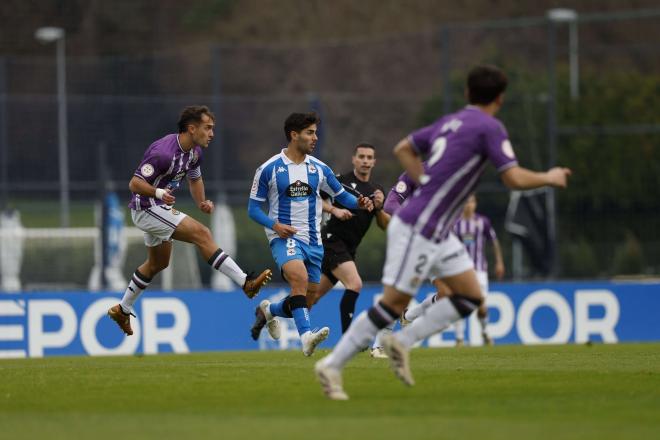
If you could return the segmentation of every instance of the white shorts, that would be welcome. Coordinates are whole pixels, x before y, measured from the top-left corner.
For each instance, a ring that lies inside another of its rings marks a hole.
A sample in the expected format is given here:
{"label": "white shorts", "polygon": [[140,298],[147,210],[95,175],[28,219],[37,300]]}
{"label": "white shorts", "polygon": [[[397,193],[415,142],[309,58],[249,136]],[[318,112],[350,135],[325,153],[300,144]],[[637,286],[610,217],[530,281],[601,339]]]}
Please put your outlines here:
{"label": "white shorts", "polygon": [[476,271],[476,276],[484,298],[487,296],[489,288],[488,273],[484,271]]}
{"label": "white shorts", "polygon": [[444,240],[438,243],[428,239],[420,234],[414,233],[411,226],[404,223],[395,215],[390,222],[387,229],[387,247],[386,260],[383,271],[382,283],[394,287],[401,292],[414,296],[425,279],[430,278],[441,278],[459,274],[474,268],[473,264],[463,244],[455,235],[451,234]]}
{"label": "white shorts", "polygon": [[176,228],[187,215],[167,205],[158,206],[143,210],[132,210],[131,213],[134,224],[144,232],[144,242],[147,247],[154,247],[168,241],[172,240],[171,236]]}

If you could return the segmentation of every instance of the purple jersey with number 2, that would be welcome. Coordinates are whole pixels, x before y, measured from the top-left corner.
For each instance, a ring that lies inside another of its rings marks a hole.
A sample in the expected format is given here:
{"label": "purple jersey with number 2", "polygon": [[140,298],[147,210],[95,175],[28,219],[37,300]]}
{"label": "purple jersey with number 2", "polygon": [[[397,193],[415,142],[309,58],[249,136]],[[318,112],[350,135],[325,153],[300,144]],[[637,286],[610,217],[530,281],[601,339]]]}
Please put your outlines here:
{"label": "purple jersey with number 2", "polygon": [[[143,160],[133,174],[157,188],[176,190],[185,175],[192,180],[200,179],[201,175],[202,146],[195,146],[187,152],[183,151],[179,143],[177,134],[169,134],[151,144],[144,154]],[[133,193],[129,205],[130,209],[141,210],[164,204],[162,200],[143,196]]]}
{"label": "purple jersey with number 2", "polygon": [[445,239],[461,214],[467,198],[475,189],[489,161],[501,172],[518,164],[505,128],[501,122],[474,106],[468,106],[458,112],[444,116],[432,124],[412,133],[408,138],[420,154],[427,157],[426,164],[426,174],[431,178],[428,182],[418,188],[395,214],[405,223],[413,226],[414,231],[431,240],[440,241]]}

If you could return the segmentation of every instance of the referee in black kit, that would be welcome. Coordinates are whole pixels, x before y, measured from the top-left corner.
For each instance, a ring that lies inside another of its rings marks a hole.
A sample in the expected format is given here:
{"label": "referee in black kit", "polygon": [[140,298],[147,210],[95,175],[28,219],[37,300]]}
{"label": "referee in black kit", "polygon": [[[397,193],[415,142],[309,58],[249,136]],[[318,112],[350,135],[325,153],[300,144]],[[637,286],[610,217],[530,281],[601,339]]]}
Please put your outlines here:
{"label": "referee in black kit", "polygon": [[362,287],[362,281],[354,261],[357,248],[369,228],[374,217],[379,227],[385,230],[390,219],[389,215],[382,211],[385,196],[382,186],[370,182],[371,172],[376,162],[374,145],[361,143],[355,147],[352,158],[353,170],[337,177],[346,190],[356,196],[365,195],[373,200],[374,208],[371,212],[364,210],[351,211],[336,202],[332,204],[326,199],[323,203],[323,210],[332,216],[322,230],[324,253],[321,281],[316,296],[307,298],[309,309],[339,281],[346,287],[340,305],[342,332],[346,331],[351,323],[358,295]]}

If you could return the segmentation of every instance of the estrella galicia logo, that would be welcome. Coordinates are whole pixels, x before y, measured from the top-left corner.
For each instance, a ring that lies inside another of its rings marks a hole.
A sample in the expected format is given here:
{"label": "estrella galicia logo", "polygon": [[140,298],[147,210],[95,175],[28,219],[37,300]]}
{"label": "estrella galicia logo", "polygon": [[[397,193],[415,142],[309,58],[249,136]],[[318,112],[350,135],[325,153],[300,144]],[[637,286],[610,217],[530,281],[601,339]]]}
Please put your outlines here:
{"label": "estrella galicia logo", "polygon": [[287,189],[287,195],[291,198],[303,198],[308,197],[313,193],[312,187],[308,184],[299,180],[289,185]]}
{"label": "estrella galicia logo", "polygon": [[463,243],[467,246],[473,244],[475,241],[475,235],[471,233],[467,233],[461,236],[461,238]]}
{"label": "estrella galicia logo", "polygon": [[184,171],[182,171],[178,173],[173,177],[172,182],[179,182],[186,174],[186,172]]}

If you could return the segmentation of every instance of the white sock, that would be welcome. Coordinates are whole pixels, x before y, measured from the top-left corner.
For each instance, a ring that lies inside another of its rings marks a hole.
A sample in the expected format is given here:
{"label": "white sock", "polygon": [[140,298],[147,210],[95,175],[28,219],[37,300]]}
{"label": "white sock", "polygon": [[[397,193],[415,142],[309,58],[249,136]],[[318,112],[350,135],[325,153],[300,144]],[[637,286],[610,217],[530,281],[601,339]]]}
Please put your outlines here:
{"label": "white sock", "polygon": [[449,298],[442,298],[429,307],[422,316],[399,332],[395,333],[395,337],[403,344],[407,347],[410,347],[417,342],[440,331],[445,329],[451,324],[462,318],[452,303]]}
{"label": "white sock", "polygon": [[461,342],[464,338],[465,328],[465,321],[464,319],[460,319],[454,323],[455,336],[456,340],[461,340]]}
{"label": "white sock", "polygon": [[382,347],[381,338],[381,337],[385,335],[392,334],[396,321],[394,321],[386,327],[382,329],[377,333],[376,337],[372,346],[372,349],[379,348],[377,347]]}
{"label": "white sock", "polygon": [[435,294],[428,296],[420,303],[408,309],[404,314],[404,319],[409,321],[413,321],[423,314],[428,307],[435,302]]}
{"label": "white sock", "polygon": [[151,279],[148,279],[136,270],[133,275],[124,294],[120,303],[122,310],[126,313],[131,313],[133,310],[133,306],[140,294],[149,286]]}
{"label": "white sock", "polygon": [[228,276],[233,281],[238,285],[242,287],[244,285],[247,275],[228,254],[219,249],[211,258],[209,262],[213,268]]}
{"label": "white sock", "polygon": [[333,368],[342,369],[346,363],[360,351],[364,348],[368,347],[369,343],[373,340],[379,330],[369,317],[367,311],[363,311],[351,324],[333,350],[324,360],[325,364]]}

